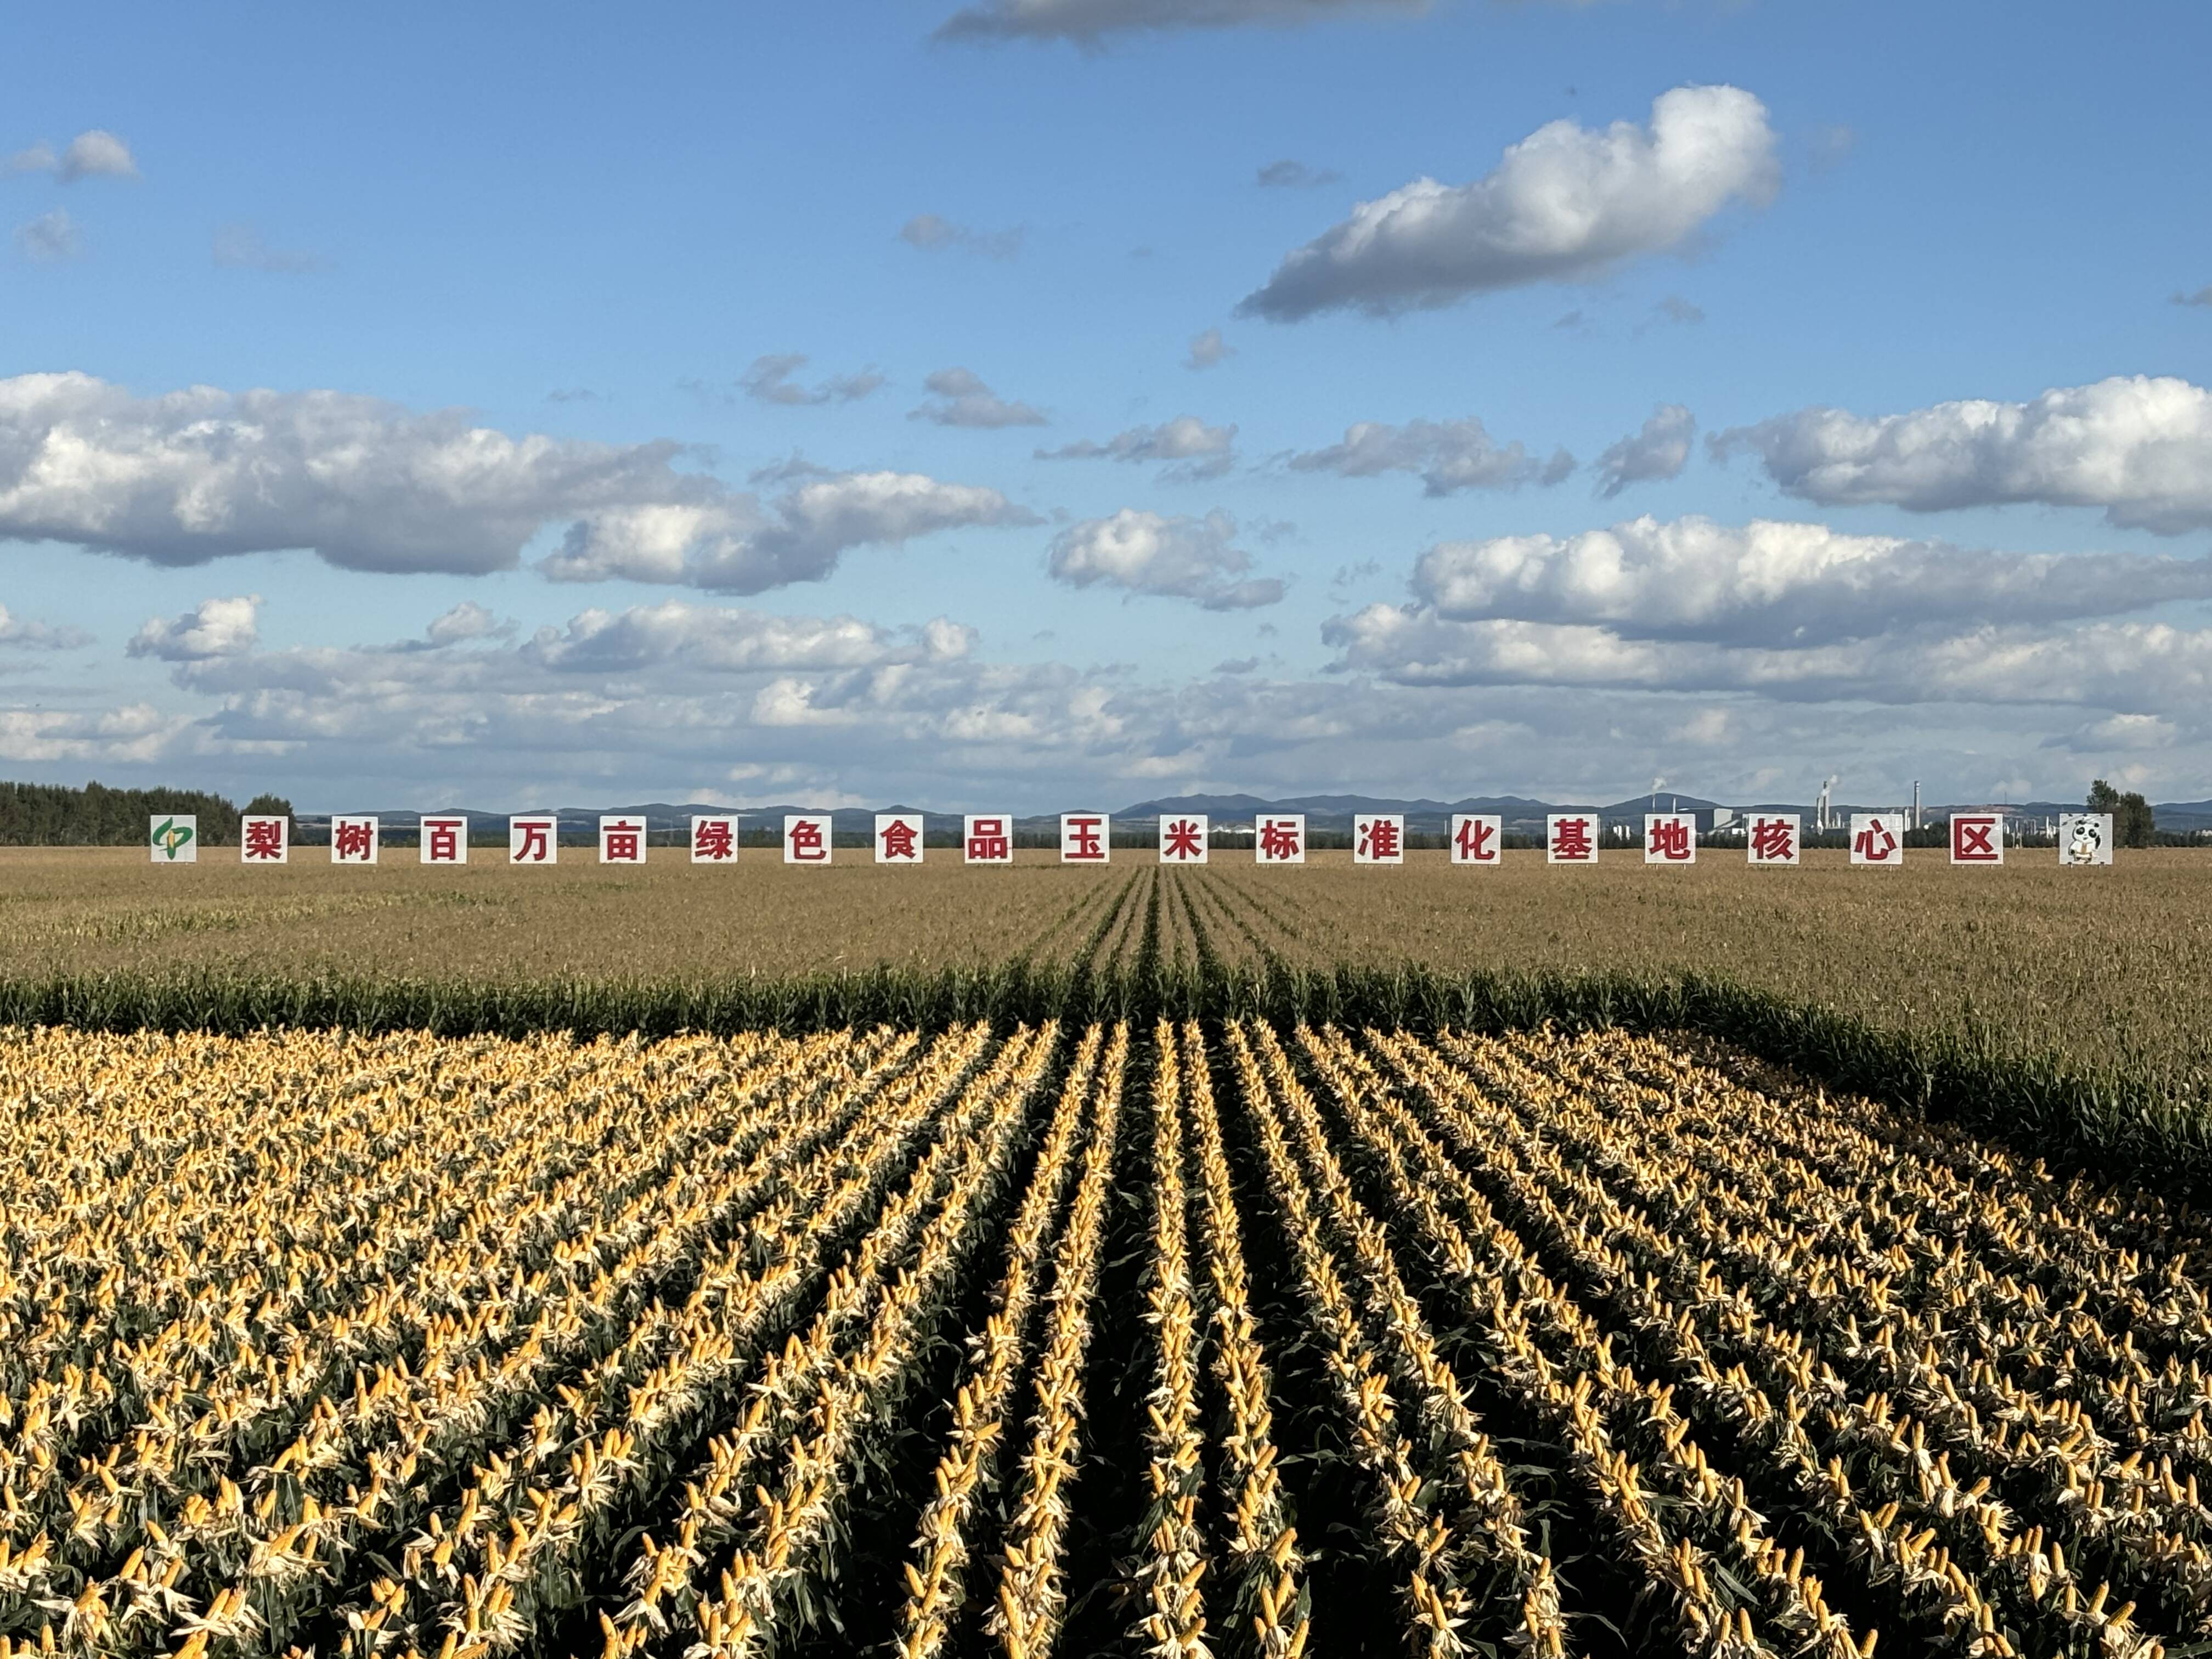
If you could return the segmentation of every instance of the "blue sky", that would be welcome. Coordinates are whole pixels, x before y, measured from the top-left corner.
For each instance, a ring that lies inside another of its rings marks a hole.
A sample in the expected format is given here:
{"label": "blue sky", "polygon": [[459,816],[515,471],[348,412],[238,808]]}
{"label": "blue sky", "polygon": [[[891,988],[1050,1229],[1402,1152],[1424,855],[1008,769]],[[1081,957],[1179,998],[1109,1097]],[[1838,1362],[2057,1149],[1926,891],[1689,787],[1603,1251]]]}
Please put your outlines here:
{"label": "blue sky", "polygon": [[1854,800],[2075,795],[2097,774],[2172,799],[2212,794],[2212,252],[2202,5],[2077,6],[1304,0],[977,0],[964,38],[941,38],[958,0],[871,6],[386,9],[370,14],[128,6],[0,22],[0,775],[278,788],[307,809],[656,798],[1044,809],[1191,788],[1617,797],[1656,776],[1717,799],[1808,794],[1832,770]]}

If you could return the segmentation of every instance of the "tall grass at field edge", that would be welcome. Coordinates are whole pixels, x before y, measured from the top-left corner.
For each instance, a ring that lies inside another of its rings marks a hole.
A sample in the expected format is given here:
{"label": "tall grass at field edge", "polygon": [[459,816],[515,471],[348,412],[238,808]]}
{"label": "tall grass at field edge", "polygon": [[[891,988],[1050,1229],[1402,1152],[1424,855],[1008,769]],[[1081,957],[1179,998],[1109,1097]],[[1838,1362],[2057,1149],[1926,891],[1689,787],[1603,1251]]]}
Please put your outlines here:
{"label": "tall grass at field edge", "polygon": [[225,974],[0,976],[0,1026],[65,1025],[89,1030],[241,1033],[272,1027],[514,1036],[562,1030],[582,1037],[776,1029],[788,1032],[879,1024],[935,1029],[965,1021],[1063,1020],[1261,1018],[1277,1021],[1497,1032],[1540,1026],[1699,1031],[1813,1079],[1927,1118],[1948,1121],[2055,1164],[2185,1194],[2212,1192],[2212,1109],[2191,1079],[2071,1066],[2054,1054],[2021,1054],[1969,1027],[1884,1028],[1835,1010],[1703,974],[1446,972],[1423,966],[1312,969],[1281,963],[1225,966],[1207,954],[1196,969],[1162,962],[1154,916],[1147,915],[1146,947],[1130,963],[1037,966],[1025,962],[925,972],[890,967],[820,975],[675,980],[450,981],[339,977],[267,978]]}

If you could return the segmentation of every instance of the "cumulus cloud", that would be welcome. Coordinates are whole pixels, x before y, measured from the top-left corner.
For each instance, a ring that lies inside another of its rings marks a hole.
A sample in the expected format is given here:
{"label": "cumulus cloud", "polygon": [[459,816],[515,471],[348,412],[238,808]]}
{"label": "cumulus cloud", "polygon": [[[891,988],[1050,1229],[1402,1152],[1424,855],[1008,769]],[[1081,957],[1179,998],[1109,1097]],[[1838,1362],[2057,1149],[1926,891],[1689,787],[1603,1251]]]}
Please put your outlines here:
{"label": "cumulus cloud", "polygon": [[1431,0],[981,0],[952,15],[936,32],[940,40],[1062,39],[1093,45],[1115,33],[1266,24],[1289,25],[1365,12],[1424,13]]}
{"label": "cumulus cloud", "polygon": [[66,210],[55,208],[18,227],[14,234],[17,248],[23,258],[41,264],[59,263],[76,257],[82,252],[82,238],[78,225]]}
{"label": "cumulus cloud", "polygon": [[1424,479],[1425,495],[1439,497],[1470,489],[1515,489],[1532,480],[1554,483],[1573,468],[1572,458],[1556,454],[1549,464],[1536,461],[1519,441],[1501,446],[1493,440],[1479,417],[1438,422],[1419,418],[1400,426],[1368,421],[1353,424],[1340,443],[1291,455],[1287,464],[1294,470],[1327,472],[1350,477],[1370,477],[1389,471],[1415,472]]}
{"label": "cumulus cloud", "polygon": [[757,358],[738,381],[745,394],[758,401],[788,406],[817,405],[850,403],[866,397],[884,384],[884,377],[870,367],[855,374],[830,377],[811,388],[794,384],[791,378],[810,361],[805,354],[771,354]]}
{"label": "cumulus cloud", "polygon": [[1888,504],[1925,512],[2022,502],[2101,507],[2108,523],[2170,535],[2212,526],[2212,392],[2179,378],[2136,375],[2045,392],[2029,401],[1956,400],[1902,414],[1869,418],[1832,408],[1811,408],[1718,434],[1711,441],[1717,457],[1750,450],[1785,493],[1826,505]]}
{"label": "cumulus cloud", "polygon": [[1681,473],[1692,453],[1697,422],[1692,412],[1681,404],[1659,404],[1638,433],[1623,438],[1603,453],[1596,463],[1601,494],[1608,499],[1618,495],[1629,483],[1674,478]]}
{"label": "cumulus cloud", "polygon": [[92,636],[76,627],[46,624],[15,617],[4,605],[0,605],[0,648],[33,650],[54,650],[78,648],[91,642]]}
{"label": "cumulus cloud", "polygon": [[995,490],[943,483],[924,476],[866,471],[814,478],[769,503],[672,465],[684,451],[673,441],[623,446],[508,434],[471,424],[459,412],[413,413],[376,399],[332,392],[227,392],[203,386],[143,399],[88,375],[65,373],[0,379],[0,539],[61,541],[176,566],[234,554],[310,548],[332,565],[368,571],[478,574],[516,567],[523,546],[544,526],[568,523],[567,539],[544,568],[563,580],[620,575],[745,592],[826,575],[844,550],[896,543],[941,528],[1036,522]]}
{"label": "cumulus cloud", "polygon": [[1419,610],[1449,623],[1516,622],[1601,626],[1626,640],[1692,640],[1789,647],[1837,643],[1911,629],[2039,624],[2124,613],[2174,600],[2212,599],[2212,559],[2097,554],[2052,555],[1975,550],[1892,537],[1847,535],[1820,524],[1759,520],[1737,527],[1694,515],[1668,522],[1645,517],[1566,538],[1537,535],[1439,544],[1421,556],[1412,580]]}
{"label": "cumulus cloud", "polygon": [[42,763],[92,761],[108,764],[150,762],[191,743],[198,722],[191,715],[140,702],[107,710],[0,709],[0,760]]}
{"label": "cumulus cloud", "polygon": [[1179,462],[1166,475],[1186,479],[1211,479],[1224,474],[1235,464],[1236,425],[1208,426],[1196,416],[1182,415],[1159,425],[1132,427],[1103,443],[1086,440],[1053,449],[1035,451],[1036,459],[1050,460],[1105,459],[1127,463]]}
{"label": "cumulus cloud", "polygon": [[914,216],[896,232],[897,238],[920,251],[932,252],[960,250],[1001,261],[1012,259],[1018,253],[1025,232],[1022,226],[999,231],[984,231],[951,221],[935,214],[926,213]]}
{"label": "cumulus cloud", "polygon": [[2172,302],[2177,305],[2198,307],[2212,307],[2212,283],[2190,294],[2177,293],[2172,296]]}
{"label": "cumulus cloud", "polygon": [[277,274],[306,274],[324,269],[326,262],[313,253],[270,246],[254,226],[240,221],[218,227],[211,235],[211,255],[218,267],[252,270]]}
{"label": "cumulus cloud", "polygon": [[58,155],[43,140],[0,159],[0,177],[43,171],[52,173],[60,184],[71,184],[85,179],[104,177],[136,179],[139,173],[127,143],[112,132],[94,128],[78,134]]}
{"label": "cumulus cloud", "polygon": [[1024,402],[1000,399],[987,384],[968,368],[955,366],[937,371],[926,377],[924,387],[936,398],[910,412],[910,418],[927,420],[944,426],[984,428],[1048,424],[1045,414]]}
{"label": "cumulus cloud", "polygon": [[764,507],[751,496],[732,496],[716,501],[609,509],[573,524],[560,549],[539,567],[559,580],[628,580],[691,586],[744,595],[829,575],[844,552],[866,545],[893,545],[947,529],[1033,525],[1041,520],[993,489],[945,483],[924,475],[881,471],[836,474],[810,478]]}
{"label": "cumulus cloud", "polygon": [[1476,294],[1531,283],[1589,277],[1631,258],[1680,246],[1732,203],[1764,204],[1779,182],[1776,137],[1760,100],[1733,86],[1676,88],[1656,100],[1648,126],[1622,121],[1600,131],[1556,120],[1509,149],[1497,168],[1480,180],[1455,187],[1425,177],[1356,209],[1351,217],[1286,257],[1267,284],[1243,301],[1241,312],[1277,321],[1294,321],[1333,309],[1355,308],[1379,317],[1450,304]]}
{"label": "cumulus cloud", "polygon": [[1218,327],[1210,327],[1192,337],[1183,365],[1188,370],[1201,371],[1217,366],[1236,354],[1234,348],[1226,344]]}
{"label": "cumulus cloud", "polygon": [[1202,517],[1168,516],[1126,507],[1108,518],[1084,521],[1061,532],[1052,543],[1047,567],[1054,579],[1079,588],[1103,583],[1127,592],[1188,599],[1212,611],[1250,609],[1278,603],[1286,588],[1280,579],[1245,577],[1254,562],[1249,554],[1233,544],[1237,526],[1229,514],[1217,510]]}
{"label": "cumulus cloud", "polygon": [[191,611],[175,617],[149,619],[130,641],[125,649],[131,657],[149,657],[173,662],[191,662],[238,655],[250,651],[258,641],[258,609],[262,600],[258,594],[206,599]]}
{"label": "cumulus cloud", "polygon": [[843,615],[828,618],[775,616],[756,611],[672,602],[614,611],[595,609],[579,613],[563,629],[541,628],[520,651],[525,660],[558,673],[634,672],[653,665],[681,665],[723,672],[824,671],[956,661],[969,655],[976,642],[974,629],[940,617],[918,628],[891,629]]}
{"label": "cumulus cloud", "polygon": [[518,626],[512,619],[502,618],[475,601],[462,601],[433,620],[426,628],[426,644],[434,649],[465,642],[511,637]]}
{"label": "cumulus cloud", "polygon": [[1316,188],[1341,181],[1342,175],[1334,170],[1313,168],[1297,160],[1285,158],[1264,166],[1257,171],[1256,182],[1262,188]]}
{"label": "cumulus cloud", "polygon": [[95,177],[137,178],[138,170],[128,144],[113,133],[95,128],[78,134],[64,149],[55,169],[57,179],[65,184]]}
{"label": "cumulus cloud", "polygon": [[1376,605],[1328,623],[1324,637],[1343,653],[1337,665],[1407,686],[1558,685],[1666,692],[1739,692],[1780,701],[1819,702],[1843,699],[1886,704],[1960,702],[2040,703],[2144,712],[2202,704],[2212,690],[2212,632],[2142,622],[2106,622],[2057,629],[1973,626],[1954,633],[1884,636],[1875,641],[1791,648],[1630,638],[1613,629],[1498,619],[1454,623],[1424,607]]}

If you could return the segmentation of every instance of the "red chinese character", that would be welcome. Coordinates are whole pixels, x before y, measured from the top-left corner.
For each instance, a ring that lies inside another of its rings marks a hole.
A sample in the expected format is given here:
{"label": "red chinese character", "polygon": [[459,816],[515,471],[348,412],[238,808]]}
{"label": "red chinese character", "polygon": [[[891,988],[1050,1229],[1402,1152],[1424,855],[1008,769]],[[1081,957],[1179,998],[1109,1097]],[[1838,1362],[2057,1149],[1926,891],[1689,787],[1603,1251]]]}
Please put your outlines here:
{"label": "red chinese character", "polygon": [[1662,860],[1681,861],[1690,860],[1693,855],[1689,823],[1680,817],[1662,817],[1650,824],[1650,843],[1647,850],[1651,854]]}
{"label": "red chinese character", "polygon": [[966,857],[970,862],[1001,862],[1010,859],[1010,838],[1004,818],[983,817],[975,820],[966,844]]}
{"label": "red chinese character", "polygon": [[828,854],[822,830],[817,822],[803,818],[790,824],[787,840],[788,854],[794,861],[825,861]]}
{"label": "red chinese character", "polygon": [[1491,844],[1496,835],[1495,827],[1480,818],[1469,817],[1461,824],[1456,838],[1456,849],[1461,860],[1468,862],[1489,862],[1497,856]]}
{"label": "red chinese character", "polygon": [[275,860],[283,857],[285,850],[284,826],[281,819],[271,818],[257,818],[246,821],[243,845],[244,857],[254,860]]}
{"label": "red chinese character", "polygon": [[1262,855],[1268,860],[1295,860],[1300,854],[1299,825],[1287,820],[1270,819],[1263,821],[1260,833],[1260,844]]}
{"label": "red chinese character", "polygon": [[1995,830],[1994,823],[1987,819],[1954,818],[1954,857],[1958,859],[1994,860],[1996,856],[1990,840]]}
{"label": "red chinese character", "polygon": [[1560,820],[1555,827],[1551,853],[1556,860],[1565,861],[1581,861],[1589,860],[1595,854],[1590,835],[1590,820],[1580,817],[1567,817]]}
{"label": "red chinese character", "polygon": [[1855,850],[1863,860],[1870,863],[1887,862],[1896,850],[1898,844],[1894,836],[1880,818],[1871,819],[1860,831],[1855,841]]}
{"label": "red chinese character", "polygon": [[917,856],[915,831],[912,824],[902,819],[896,819],[884,827],[881,836],[882,854],[887,860],[912,860]]}
{"label": "red chinese character", "polygon": [[459,842],[460,824],[452,820],[431,821],[428,826],[428,862],[459,862],[460,852]]}
{"label": "red chinese character", "polygon": [[545,861],[549,856],[548,826],[542,821],[526,822],[519,826],[522,836],[521,844],[514,855],[515,861]]}
{"label": "red chinese character", "polygon": [[339,822],[333,829],[335,849],[338,859],[349,860],[366,860],[374,849],[375,825],[365,820]]}
{"label": "red chinese character", "polygon": [[712,819],[701,822],[694,828],[693,853],[695,859],[720,860],[733,858],[735,851],[731,823],[727,819]]}
{"label": "red chinese character", "polygon": [[603,831],[603,860],[607,862],[641,862],[641,839],[644,826],[623,821],[605,826]]}
{"label": "red chinese character", "polygon": [[1162,849],[1169,860],[1181,861],[1198,859],[1202,852],[1199,827],[1194,822],[1186,819],[1178,819],[1166,827]]}
{"label": "red chinese character", "polygon": [[1073,817],[1065,820],[1066,836],[1070,843],[1065,847],[1064,856],[1070,859],[1096,860],[1103,859],[1104,855],[1100,842],[1099,829],[1101,819],[1095,817]]}
{"label": "red chinese character", "polygon": [[1795,823],[1788,818],[1761,818],[1754,821],[1751,832],[1751,856],[1754,861],[1790,861],[1796,855]]}
{"label": "red chinese character", "polygon": [[1401,832],[1397,822],[1391,818],[1382,817],[1370,820],[1362,827],[1358,843],[1359,855],[1370,860],[1389,860],[1399,856],[1401,849]]}

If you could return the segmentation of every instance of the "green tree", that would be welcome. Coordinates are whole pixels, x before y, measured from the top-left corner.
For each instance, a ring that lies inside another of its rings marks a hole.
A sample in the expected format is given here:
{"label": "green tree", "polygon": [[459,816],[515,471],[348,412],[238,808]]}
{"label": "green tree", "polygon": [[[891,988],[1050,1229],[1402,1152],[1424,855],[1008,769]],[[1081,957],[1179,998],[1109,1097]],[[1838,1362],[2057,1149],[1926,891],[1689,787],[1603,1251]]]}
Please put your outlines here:
{"label": "green tree", "polygon": [[256,796],[241,809],[242,815],[258,817],[293,817],[293,806],[288,799],[265,792]]}
{"label": "green tree", "polygon": [[2087,811],[2110,813],[2114,817],[2114,839],[2118,845],[2131,848],[2143,848],[2153,844],[2155,817],[2145,797],[2139,792],[2120,792],[2105,780],[2100,779],[2092,781],[2087,801]]}

